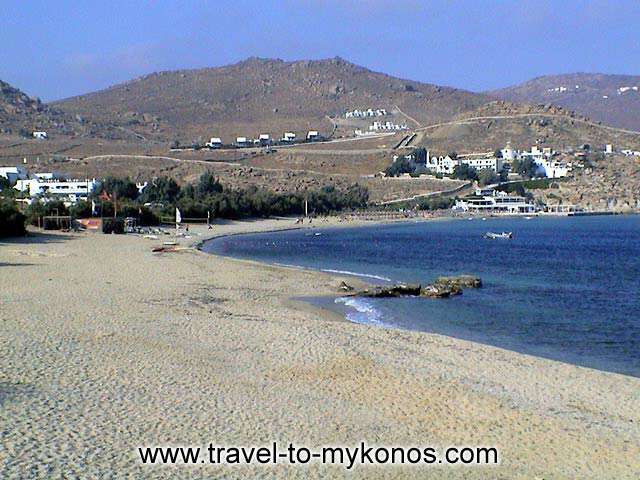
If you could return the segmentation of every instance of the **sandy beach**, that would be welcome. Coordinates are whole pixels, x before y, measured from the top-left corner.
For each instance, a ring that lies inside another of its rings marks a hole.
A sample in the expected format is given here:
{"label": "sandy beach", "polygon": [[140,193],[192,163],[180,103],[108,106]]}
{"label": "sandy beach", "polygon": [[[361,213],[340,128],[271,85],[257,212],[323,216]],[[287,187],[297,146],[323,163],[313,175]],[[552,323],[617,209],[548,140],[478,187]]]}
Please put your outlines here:
{"label": "sandy beach", "polygon": [[[194,249],[155,255],[150,249],[161,242],[132,235],[37,233],[25,239],[0,240],[0,478],[338,478],[348,475],[357,478],[637,478],[640,474],[640,378],[598,371],[437,335],[353,324],[290,299],[294,297],[335,294],[342,277],[213,256]],[[164,445],[259,445],[279,441],[313,446],[358,444],[363,440],[376,445],[414,445],[444,447],[452,445],[497,446],[502,464],[494,467],[437,466],[405,467],[357,467],[348,474],[342,466],[147,466],[140,463],[137,447]],[[213,234],[220,235],[294,227],[292,219],[216,224]],[[182,242],[193,246],[212,232],[195,226],[192,239]]]}

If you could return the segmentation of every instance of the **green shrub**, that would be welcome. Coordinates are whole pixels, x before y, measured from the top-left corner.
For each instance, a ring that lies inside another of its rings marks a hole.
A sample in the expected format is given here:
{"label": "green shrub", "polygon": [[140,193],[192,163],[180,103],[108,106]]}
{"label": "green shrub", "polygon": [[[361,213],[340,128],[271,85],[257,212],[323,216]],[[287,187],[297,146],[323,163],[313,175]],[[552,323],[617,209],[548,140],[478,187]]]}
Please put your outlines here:
{"label": "green shrub", "polygon": [[106,234],[112,234],[110,233],[120,234],[124,234],[124,218],[104,218],[102,226],[102,232]]}
{"label": "green shrub", "polygon": [[15,203],[11,201],[0,201],[0,237],[18,236],[25,235],[26,232],[25,227],[25,223],[26,217],[18,209]]}

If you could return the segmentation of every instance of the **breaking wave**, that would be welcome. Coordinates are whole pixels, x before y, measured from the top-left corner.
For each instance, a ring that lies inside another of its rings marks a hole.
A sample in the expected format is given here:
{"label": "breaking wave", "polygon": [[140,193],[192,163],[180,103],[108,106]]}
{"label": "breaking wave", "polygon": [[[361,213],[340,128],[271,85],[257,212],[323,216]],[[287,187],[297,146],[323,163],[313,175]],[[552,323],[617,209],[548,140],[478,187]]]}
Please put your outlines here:
{"label": "breaking wave", "polygon": [[390,326],[383,321],[381,312],[377,309],[368,301],[362,298],[348,297],[340,297],[335,300],[335,303],[341,303],[348,307],[347,311],[345,315],[348,320],[356,323],[380,326]]}

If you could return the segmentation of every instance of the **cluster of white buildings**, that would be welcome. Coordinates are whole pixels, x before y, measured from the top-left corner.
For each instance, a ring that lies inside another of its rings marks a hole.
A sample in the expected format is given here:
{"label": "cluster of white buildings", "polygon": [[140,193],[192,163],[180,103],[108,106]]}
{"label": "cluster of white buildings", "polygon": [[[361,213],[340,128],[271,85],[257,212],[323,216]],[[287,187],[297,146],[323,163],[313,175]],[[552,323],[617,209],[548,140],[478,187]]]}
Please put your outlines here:
{"label": "cluster of white buildings", "polygon": [[26,194],[29,198],[29,203],[34,199],[41,198],[45,201],[52,199],[60,200],[68,204],[72,204],[82,200],[87,200],[90,194],[99,186],[99,182],[95,179],[87,179],[83,180],[77,179],[59,179],[52,173],[30,173],[23,167],[17,166],[15,167],[0,167],[0,177],[6,178],[13,187],[15,189]]}
{"label": "cluster of white buildings", "polygon": [[[531,159],[538,169],[538,173],[549,178],[562,178],[569,175],[572,165],[559,160],[556,153],[550,147],[540,148],[534,145],[530,151],[513,149],[508,143],[505,148],[501,150],[501,156],[497,156],[493,153],[483,153],[463,154],[453,157],[451,155],[431,156],[427,150],[425,168],[435,174],[452,175],[457,167],[465,165],[478,171],[488,169],[498,174],[506,167],[511,165],[516,160]],[[405,157],[414,160],[411,156]]]}
{"label": "cluster of white buildings", "polygon": [[475,154],[463,155],[453,158],[449,155],[441,156],[430,156],[428,151],[427,153],[426,168],[438,174],[449,175],[453,174],[455,168],[464,165],[471,167],[477,170],[489,169],[496,173],[500,172],[503,167],[503,159],[494,157],[493,155],[485,154]]}
{"label": "cluster of white buildings", "polygon": [[408,129],[407,125],[401,124],[403,125],[396,124],[390,121],[383,122],[379,121],[374,121],[369,127],[369,131],[397,131],[404,130]]}
{"label": "cluster of white buildings", "polygon": [[[232,146],[239,148],[254,147],[266,147],[272,145],[274,141],[269,133],[260,133],[257,138],[253,139],[243,136],[237,136]],[[220,149],[224,147],[221,137],[211,137],[209,142],[205,143],[205,146],[211,149]],[[295,132],[284,132],[282,138],[275,141],[278,143],[295,143],[297,138]],[[320,140],[321,137],[318,131],[308,131],[306,137],[306,141],[311,142]]]}
{"label": "cluster of white buildings", "polygon": [[534,213],[536,210],[536,206],[524,197],[508,195],[506,192],[502,192],[491,189],[480,189],[476,189],[475,195],[468,196],[456,201],[453,210],[461,212],[488,213],[523,214]]}
{"label": "cluster of white buildings", "polygon": [[373,109],[369,108],[365,110],[354,109],[356,110],[345,112],[345,118],[359,118],[378,117],[387,115],[386,109]]}

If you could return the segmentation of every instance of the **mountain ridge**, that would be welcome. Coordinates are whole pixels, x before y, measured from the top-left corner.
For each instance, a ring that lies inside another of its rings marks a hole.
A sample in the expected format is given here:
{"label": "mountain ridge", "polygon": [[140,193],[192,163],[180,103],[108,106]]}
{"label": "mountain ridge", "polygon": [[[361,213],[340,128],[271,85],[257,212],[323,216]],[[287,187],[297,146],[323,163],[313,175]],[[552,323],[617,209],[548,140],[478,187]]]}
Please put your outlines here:
{"label": "mountain ridge", "polygon": [[495,98],[519,103],[542,104],[555,104],[611,126],[637,131],[640,131],[640,76],[635,75],[592,73],[577,72],[573,73],[540,76],[519,84],[491,91],[485,93]]}

